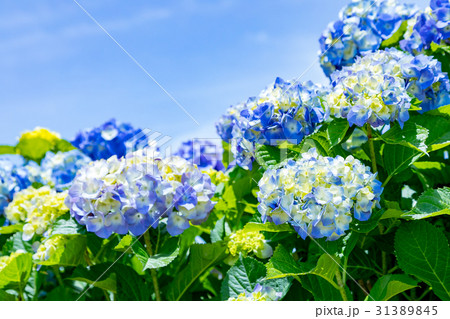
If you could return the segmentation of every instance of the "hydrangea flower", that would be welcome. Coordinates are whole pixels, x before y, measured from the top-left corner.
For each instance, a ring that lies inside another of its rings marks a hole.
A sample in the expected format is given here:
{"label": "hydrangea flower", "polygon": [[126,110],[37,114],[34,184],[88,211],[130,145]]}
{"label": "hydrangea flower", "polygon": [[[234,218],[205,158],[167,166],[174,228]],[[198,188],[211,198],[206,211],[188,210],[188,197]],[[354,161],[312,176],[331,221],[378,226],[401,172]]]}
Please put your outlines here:
{"label": "hydrangea flower", "polygon": [[134,141],[133,137],[137,136],[141,133],[141,129],[134,129],[130,124],[122,123],[118,123],[114,118],[97,127],[79,132],[71,143],[76,147],[80,149],[83,153],[89,156],[92,160],[107,159],[112,156],[123,157],[127,153],[127,149],[132,149],[134,145],[131,144],[138,142],[140,145],[149,143],[144,135],[137,140],[139,141]]}
{"label": "hydrangea flower", "polygon": [[400,41],[400,48],[413,54],[417,54],[430,48],[431,43],[441,44],[442,43],[449,43],[450,35],[450,0],[431,0],[430,7],[426,8],[423,12],[416,14],[412,19],[408,21],[408,28],[404,35],[404,39]]}
{"label": "hydrangea flower", "polygon": [[277,291],[273,288],[268,286],[263,286],[257,283],[252,293],[246,293],[245,292],[240,294],[236,297],[231,297],[227,300],[229,301],[276,301],[280,299],[281,297],[281,293],[275,292]]}
{"label": "hydrangea flower", "polygon": [[163,159],[150,153],[146,150],[140,150],[120,159],[114,156],[106,160],[94,161],[80,170],[69,191],[69,195],[66,200],[66,205],[70,208],[71,214],[81,225],[85,225],[88,231],[93,232],[103,238],[109,237],[112,233],[125,234],[129,231],[137,236],[142,234],[150,227],[157,227],[159,218],[166,214],[168,215],[167,230],[173,236],[180,234],[189,227],[190,223],[199,224],[206,220],[215,203],[211,201],[215,188],[208,175],[200,172],[196,166],[181,158],[175,156]]}
{"label": "hydrangea flower", "polygon": [[5,208],[5,216],[13,224],[24,222],[23,231],[23,240],[27,241],[31,239],[35,234],[40,235],[44,235],[51,225],[61,216],[68,212],[68,210],[65,206],[64,202],[67,192],[58,193],[47,185],[37,189],[29,187],[15,194],[12,202]]}
{"label": "hydrangea flower", "polygon": [[78,170],[82,167],[90,162],[90,158],[84,155],[80,150],[72,150],[68,152],[56,152],[58,153],[48,152],[41,163],[42,176],[45,181],[45,184],[49,185],[58,191],[62,191],[68,189]]}
{"label": "hydrangea flower", "polygon": [[338,118],[347,118],[351,126],[355,124],[360,127],[367,123],[374,127],[376,127],[396,121],[403,127],[403,123],[409,119],[409,110],[413,96],[422,101],[422,112],[438,107],[444,103],[450,87],[447,75],[441,71],[441,64],[435,59],[422,55],[414,56],[392,48],[384,51],[377,51],[358,58],[354,64],[334,73],[332,77],[333,90],[327,95],[325,104],[329,109],[331,115]]}
{"label": "hydrangea flower", "polygon": [[243,230],[238,230],[230,235],[227,245],[230,255],[235,256],[242,254],[245,256],[250,253],[254,253],[257,257],[262,259],[269,258],[273,254],[273,250],[271,246],[266,242],[264,235],[258,232],[250,232]]}
{"label": "hydrangea flower", "polygon": [[175,156],[179,156],[196,165],[199,169],[204,170],[211,168],[217,171],[222,171],[225,169],[222,160],[222,155],[223,151],[221,147],[207,140],[195,139],[183,142],[179,149],[174,153]]}
{"label": "hydrangea flower", "polygon": [[6,207],[13,199],[15,193],[30,186],[35,182],[41,182],[40,175],[40,167],[34,162],[30,162],[27,164],[22,156],[18,155],[9,155],[7,156],[0,156],[0,215],[2,215]]}
{"label": "hydrangea flower", "polygon": [[55,254],[58,249],[59,248],[64,246],[67,241],[67,237],[64,235],[55,235],[51,237],[44,240],[39,246],[35,254],[32,256],[33,260],[44,261],[48,260],[49,259]]}
{"label": "hydrangea flower", "polygon": [[343,67],[353,64],[356,57],[364,53],[371,52],[379,49],[383,41],[391,37],[399,28],[403,21],[410,19],[418,10],[415,6],[407,4],[401,4],[394,0],[384,0],[380,1],[366,0],[352,0],[351,3],[342,9],[339,15],[339,20],[330,23],[319,39],[320,45],[320,61],[322,68],[327,76],[330,76],[334,71],[339,70]]}
{"label": "hydrangea flower", "polygon": [[60,136],[58,133],[50,131],[45,128],[37,127],[32,131],[26,131],[20,136],[19,141],[16,147],[25,158],[33,160],[39,162],[45,155],[47,151],[57,150],[59,144],[61,140]]}
{"label": "hydrangea flower", "polygon": [[258,194],[259,208],[263,221],[270,221],[276,224],[290,223],[304,240],[308,235],[314,238],[321,238],[325,237],[329,240],[335,240],[344,235],[349,228],[349,225],[353,218],[362,221],[369,220],[373,208],[378,205],[382,191],[381,183],[376,178],[376,174],[372,174],[369,168],[351,156],[344,158],[338,156],[334,158],[319,156],[314,148],[305,153],[297,161],[289,160],[285,166],[279,169],[270,169],[265,172],[259,183],[260,190]]}
{"label": "hydrangea flower", "polygon": [[246,103],[230,108],[227,113],[219,121],[216,125],[219,135],[227,142],[231,142],[231,150],[238,165],[245,168],[250,167],[253,159],[255,144],[273,145],[288,141],[293,144],[298,144],[305,136],[313,133],[315,129],[324,119],[326,115],[322,107],[320,98],[325,90],[320,86],[307,82],[302,84],[277,78],[274,83],[261,92],[258,96],[249,98]]}

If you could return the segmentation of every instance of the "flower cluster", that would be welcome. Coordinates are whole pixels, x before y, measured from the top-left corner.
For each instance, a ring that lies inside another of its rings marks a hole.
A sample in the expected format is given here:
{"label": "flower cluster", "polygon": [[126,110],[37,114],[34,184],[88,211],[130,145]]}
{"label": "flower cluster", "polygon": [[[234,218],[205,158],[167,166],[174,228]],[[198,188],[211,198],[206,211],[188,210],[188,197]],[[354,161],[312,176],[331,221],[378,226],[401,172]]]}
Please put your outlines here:
{"label": "flower cluster", "polygon": [[335,70],[339,70],[344,66],[352,65],[356,57],[364,53],[374,51],[379,49],[383,40],[390,38],[400,27],[403,22],[411,18],[417,11],[416,7],[411,5],[398,3],[396,0],[384,0],[380,1],[366,0],[354,0],[340,11],[339,20],[331,22],[320,38],[320,61],[322,68],[327,76],[330,76]]}
{"label": "flower cluster", "polygon": [[287,141],[293,144],[298,144],[307,135],[313,133],[317,125],[325,119],[325,113],[322,107],[320,98],[324,91],[322,87],[309,82],[301,84],[294,81],[287,81],[277,78],[274,83],[255,97],[249,98],[245,104],[240,104],[229,109],[226,115],[222,117],[216,125],[219,135],[227,142],[232,139],[231,149],[237,164],[243,167],[250,167],[255,144],[273,145]]}
{"label": "flower cluster", "polygon": [[85,155],[78,150],[72,150],[68,152],[57,152],[59,153],[48,152],[42,161],[41,164],[42,177],[46,185],[53,187],[58,191],[62,191],[69,188],[78,170],[82,167],[90,162],[90,158]]}
{"label": "flower cluster", "polygon": [[0,156],[0,216],[6,207],[13,199],[15,193],[32,185],[32,183],[40,181],[40,167],[34,162],[30,162],[26,165],[24,159],[19,155],[10,155],[6,156]]}
{"label": "flower cluster", "polygon": [[5,217],[12,223],[24,222],[23,231],[23,240],[27,241],[31,239],[35,234],[40,235],[44,235],[51,225],[61,216],[68,212],[68,210],[65,206],[64,201],[67,194],[66,192],[59,193],[47,186],[44,186],[38,189],[30,187],[16,193],[12,202],[5,208]]}
{"label": "flower cluster", "polygon": [[130,124],[122,123],[117,123],[114,118],[96,128],[81,131],[72,142],[73,145],[81,150],[85,154],[89,156],[92,160],[105,159],[115,155],[118,157],[126,156],[127,151],[134,149],[137,144],[147,146],[148,141],[145,135],[140,129],[134,129]]}
{"label": "flower cluster", "polygon": [[223,151],[220,146],[205,139],[194,139],[182,143],[181,147],[173,154],[176,156],[182,157],[191,163],[197,165],[198,168],[202,170],[207,170],[211,168],[218,171],[224,171],[224,166],[222,162],[222,155]]}
{"label": "flower cluster", "polygon": [[413,96],[421,101],[422,112],[441,106],[446,102],[450,86],[447,75],[441,71],[441,64],[436,60],[423,55],[414,56],[392,48],[384,51],[377,51],[358,58],[354,64],[334,73],[331,77],[333,86],[333,90],[327,95],[325,104],[332,116],[340,118],[347,118],[351,126],[355,124],[360,127],[367,123],[376,127],[396,121],[402,126],[409,118],[409,110]]}
{"label": "flower cluster", "polygon": [[44,240],[39,246],[36,252],[32,257],[34,260],[45,261],[49,259],[55,254],[58,249],[64,246],[67,241],[67,237],[64,235],[55,235],[51,237]]}
{"label": "flower cluster", "polygon": [[382,190],[381,184],[376,178],[376,174],[372,174],[369,167],[364,166],[360,161],[350,156],[345,159],[339,156],[334,158],[319,156],[314,148],[302,154],[302,158],[296,161],[291,160],[282,168],[275,170],[270,169],[265,172],[259,183],[260,190],[258,194],[259,205],[258,209],[262,216],[263,221],[271,221],[278,225],[284,223],[289,222],[304,240],[308,235],[314,238],[321,238],[325,237],[329,240],[334,240],[345,234],[353,217],[360,221],[365,221],[370,218],[372,210],[378,203]]}
{"label": "flower cluster", "polygon": [[257,283],[252,293],[242,293],[240,294],[236,297],[232,298],[232,297],[227,300],[229,301],[277,301],[281,296],[281,294],[277,292],[274,288],[267,286],[263,286]]}
{"label": "flower cluster", "polygon": [[125,234],[129,231],[135,235],[141,235],[150,227],[157,227],[159,218],[168,214],[167,229],[172,236],[180,234],[189,227],[190,223],[199,224],[206,220],[215,203],[211,201],[215,188],[208,175],[200,172],[196,166],[181,158],[175,156],[164,159],[158,157],[146,150],[140,150],[120,159],[114,156],[106,160],[100,160],[92,162],[80,170],[69,191],[69,195],[66,200],[66,204],[70,209],[72,215],[80,224],[85,225],[88,231],[96,233],[99,237],[108,238],[112,233]]}
{"label": "flower cluster", "polygon": [[22,133],[17,144],[17,148],[24,157],[38,162],[41,160],[48,151],[56,150],[58,147],[58,143],[61,141],[60,136],[58,133],[50,131],[46,128],[36,127],[33,131],[29,131]]}
{"label": "flower cluster", "polygon": [[230,255],[235,256],[242,254],[245,256],[250,253],[254,253],[257,257],[262,259],[269,258],[273,253],[272,247],[266,243],[264,235],[258,232],[245,231],[244,229],[236,231],[229,236],[229,240],[227,245]]}
{"label": "flower cluster", "polygon": [[404,39],[400,41],[400,45],[401,49],[409,52],[415,54],[419,53],[430,48],[431,43],[441,44],[443,42],[449,42],[450,36],[450,0],[431,0],[430,5],[425,11],[416,15],[410,20],[408,22],[408,28],[404,35]]}

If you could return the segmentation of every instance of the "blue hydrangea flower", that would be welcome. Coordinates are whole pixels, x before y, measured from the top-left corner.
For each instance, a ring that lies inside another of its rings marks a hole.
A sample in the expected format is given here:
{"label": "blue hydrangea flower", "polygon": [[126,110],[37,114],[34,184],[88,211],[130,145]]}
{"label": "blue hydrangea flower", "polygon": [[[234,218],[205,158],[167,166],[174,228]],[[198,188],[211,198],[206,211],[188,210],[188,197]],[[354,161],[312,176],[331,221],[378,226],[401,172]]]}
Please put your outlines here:
{"label": "blue hydrangea flower", "polygon": [[13,199],[14,194],[19,191],[27,188],[36,182],[40,183],[43,182],[40,177],[41,173],[39,165],[31,160],[28,164],[23,157],[19,155],[0,155],[0,215],[3,215],[4,210]]}
{"label": "blue hydrangea flower", "polygon": [[238,165],[245,168],[250,168],[253,158],[255,144],[274,145],[287,141],[293,144],[299,144],[305,136],[313,133],[316,127],[323,121],[326,116],[320,100],[324,89],[320,86],[307,82],[302,84],[277,78],[274,83],[264,90],[258,96],[249,98],[246,103],[230,108],[227,114],[222,117],[216,125],[219,135],[227,142],[231,142],[231,150]]}
{"label": "blue hydrangea flower", "polygon": [[196,139],[183,142],[179,149],[173,155],[179,156],[196,165],[199,169],[203,170],[214,169],[218,171],[224,171],[224,166],[222,160],[222,155],[223,151],[220,146],[207,140]]}
{"label": "blue hydrangea flower", "polygon": [[206,220],[215,203],[211,201],[215,188],[207,174],[203,174],[192,164],[177,156],[162,159],[146,149],[129,154],[125,157],[119,159],[115,156],[108,159],[95,161],[80,169],[69,191],[66,204],[70,209],[72,216],[81,224],[86,226],[87,230],[94,233],[103,238],[109,237],[112,233],[125,234],[129,231],[136,236],[143,234],[150,226],[156,228],[161,217],[168,217],[167,230],[173,236],[180,234],[192,224],[199,224]]}
{"label": "blue hydrangea flower", "polygon": [[423,12],[416,14],[408,23],[408,27],[403,40],[400,41],[400,48],[413,54],[418,54],[423,51],[430,48],[431,43],[441,44],[442,43],[449,43],[450,37],[450,0],[431,0],[430,7],[426,8]]}
{"label": "blue hydrangea flower", "polygon": [[388,50],[370,53],[358,58],[354,64],[334,73],[331,78],[333,87],[325,99],[325,106],[329,109],[330,115],[339,118],[347,118],[351,125],[362,126],[367,123],[374,127],[376,127],[396,121],[403,127],[403,123],[408,120],[412,97],[415,97],[421,101],[422,112],[430,110],[446,104],[448,100],[448,93],[450,88],[448,76],[441,71],[441,63],[431,57],[420,55],[416,57],[393,48]]}
{"label": "blue hydrangea flower", "polygon": [[41,167],[42,175],[45,181],[45,184],[52,186],[58,191],[62,191],[69,188],[79,169],[90,162],[91,159],[78,150],[72,150],[68,152],[61,152],[55,153],[51,152],[47,152],[41,163]]}
{"label": "blue hydrangea flower", "polygon": [[[133,142],[133,137],[138,135],[141,131],[140,129],[135,129],[129,124],[123,123],[119,123],[114,119],[112,119],[98,127],[92,129],[88,129],[80,132],[71,143],[85,154],[89,156],[92,160],[106,159],[112,156],[122,157],[134,146],[129,144]],[[139,144],[146,142],[145,137],[143,136],[139,140]]]}
{"label": "blue hydrangea flower", "polygon": [[353,218],[362,221],[369,220],[373,208],[378,205],[382,191],[381,183],[376,178],[376,174],[372,174],[369,167],[367,167],[358,160],[349,155],[346,159],[339,156],[335,158],[319,156],[315,149],[311,149],[296,161],[291,160],[283,167],[279,169],[270,169],[265,172],[259,183],[260,190],[258,194],[259,208],[263,221],[271,221],[278,225],[284,223],[290,223],[304,240],[308,235],[314,238],[321,238],[325,237],[329,240],[335,240],[344,235],[349,228],[349,225]]}
{"label": "blue hydrangea flower", "polygon": [[335,71],[352,64],[356,57],[366,52],[371,52],[379,49],[383,41],[391,37],[399,28],[403,21],[410,19],[417,11],[416,7],[411,5],[398,3],[396,0],[384,0],[380,1],[366,0],[353,0],[351,3],[342,9],[339,16],[339,20],[332,22],[323,33],[319,40],[320,46],[320,61],[322,68],[328,77]]}

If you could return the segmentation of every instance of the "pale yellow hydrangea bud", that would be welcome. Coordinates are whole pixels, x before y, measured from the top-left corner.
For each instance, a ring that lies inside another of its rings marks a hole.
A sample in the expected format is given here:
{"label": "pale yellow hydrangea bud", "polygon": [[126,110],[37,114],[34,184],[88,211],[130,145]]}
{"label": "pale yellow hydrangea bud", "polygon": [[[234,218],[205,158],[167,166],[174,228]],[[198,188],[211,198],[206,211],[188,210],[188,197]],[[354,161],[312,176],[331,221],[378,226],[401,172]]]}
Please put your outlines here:
{"label": "pale yellow hydrangea bud", "polygon": [[249,232],[244,230],[240,230],[229,235],[228,248],[229,253],[233,256],[238,256],[240,252],[245,256],[248,254],[253,252],[257,257],[262,258],[267,258],[272,255],[273,251],[270,245],[266,243],[264,235],[258,232]]}
{"label": "pale yellow hydrangea bud", "polygon": [[57,219],[59,217],[65,214],[68,210],[64,203],[64,201],[67,195],[67,192],[58,193],[54,190],[47,186],[37,189],[30,187],[15,194],[12,202],[5,208],[5,215],[13,224],[23,222],[25,223],[23,229],[23,240],[30,240],[34,234],[42,235]]}

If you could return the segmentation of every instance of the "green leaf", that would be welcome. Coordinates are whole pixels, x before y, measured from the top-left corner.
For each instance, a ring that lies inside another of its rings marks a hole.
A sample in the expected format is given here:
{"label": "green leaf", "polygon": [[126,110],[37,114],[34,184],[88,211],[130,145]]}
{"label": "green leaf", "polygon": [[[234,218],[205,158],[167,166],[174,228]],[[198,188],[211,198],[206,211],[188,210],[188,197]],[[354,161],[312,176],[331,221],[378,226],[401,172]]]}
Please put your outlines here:
{"label": "green leaf", "polygon": [[130,235],[125,235],[120,241],[114,248],[114,250],[122,252],[128,249],[130,245],[131,245],[133,241],[133,237]]}
{"label": "green leaf", "polygon": [[177,275],[169,286],[167,294],[168,300],[179,301],[186,292],[199,277],[201,275],[210,268],[222,260],[226,257],[226,248],[224,244],[220,242],[210,244],[195,244],[191,246],[189,261],[186,267],[180,272]]}
{"label": "green leaf", "polygon": [[243,229],[248,232],[256,232],[260,231],[275,232],[294,232],[293,228],[288,224],[275,225],[275,224],[271,222],[263,223],[258,223],[250,222],[245,225]]}
{"label": "green leaf", "polygon": [[65,235],[85,233],[85,228],[78,223],[72,218],[67,219],[63,217],[59,219],[52,225],[51,232],[52,235],[59,234]]}
{"label": "green leaf", "polygon": [[17,250],[22,250],[27,252],[34,253],[34,251],[30,243],[26,241],[23,241],[22,237],[22,233],[16,233],[9,238],[8,238],[6,242],[2,248],[2,251],[4,255],[8,255],[12,252],[19,251]]}
{"label": "green leaf", "polygon": [[17,232],[21,232],[23,228],[23,224],[14,224],[12,225],[0,227],[0,234],[12,234]]}
{"label": "green leaf", "polygon": [[266,274],[266,269],[263,263],[249,257],[243,258],[241,255],[235,265],[230,268],[226,275],[221,288],[221,294],[222,300],[227,300],[231,297],[236,297],[242,293],[252,293],[257,283],[261,281]]}
{"label": "green leaf", "polygon": [[67,279],[72,280],[81,281],[98,288],[116,293],[117,291],[117,287],[116,274],[112,269],[112,265],[108,263],[93,265],[88,268],[81,266],[77,267],[70,278]]}
{"label": "green leaf", "polygon": [[[266,265],[267,269],[267,279],[273,279],[291,276],[295,278],[303,283],[303,276],[307,276],[306,283],[315,282],[319,282],[324,286],[324,290],[329,291],[329,284],[333,289],[337,290],[337,294],[340,299],[339,287],[334,281],[335,274],[339,267],[338,261],[328,254],[323,254],[319,259],[316,265],[312,270],[310,266],[304,263],[297,263],[289,252],[280,244],[275,250],[273,255]],[[308,277],[311,275],[319,277],[323,280],[312,279]],[[315,291],[309,290],[314,294],[315,294]],[[324,279],[326,283],[322,282]]]}
{"label": "green leaf", "polygon": [[211,238],[211,242],[214,243],[222,240],[231,233],[231,230],[228,223],[226,221],[225,216],[223,217],[217,221],[213,229],[210,234]]}
{"label": "green leaf", "polygon": [[328,125],[327,132],[328,139],[331,143],[331,147],[333,147],[344,141],[344,139],[350,127],[347,119],[340,119],[336,118]]}
{"label": "green leaf", "polygon": [[434,293],[442,300],[450,300],[450,268],[448,267],[450,260],[450,250],[447,239],[441,231],[429,223],[424,221],[406,222],[400,226],[395,237],[395,249],[399,267],[406,273],[417,277],[425,282],[432,287]]}
{"label": "green leaf", "polygon": [[16,151],[14,146],[4,145],[0,145],[0,154],[16,154]]}
{"label": "green leaf", "polygon": [[16,299],[17,298],[13,295],[6,292],[2,290],[0,290],[0,301],[15,301]]}
{"label": "green leaf", "polygon": [[[450,145],[450,120],[447,119],[441,116],[431,116],[427,113],[420,115],[411,117],[410,121],[411,120],[418,125],[419,125],[428,129],[429,133],[425,143],[428,147],[428,152],[436,151]],[[409,122],[408,120],[405,124]]]}
{"label": "green leaf", "polygon": [[405,33],[407,29],[407,21],[403,21],[402,23],[394,34],[389,38],[381,42],[381,49],[387,48],[389,47],[393,47],[397,46]]}
{"label": "green leaf", "polygon": [[366,233],[376,228],[380,219],[384,214],[384,209],[375,209],[372,213],[371,217],[366,221],[360,221],[355,218],[352,221],[350,225],[350,229],[360,233]]}
{"label": "green leaf", "polygon": [[403,145],[386,144],[383,151],[383,158],[384,166],[388,174],[388,176],[383,184],[385,184],[395,175],[401,172],[407,168],[421,157],[423,153],[408,147],[402,146]]}
{"label": "green leaf", "polygon": [[4,288],[8,289],[23,290],[28,279],[30,275],[32,267],[32,255],[29,253],[22,253],[12,258],[7,264],[0,272],[0,289]]}
{"label": "green leaf", "polygon": [[424,114],[424,115],[439,116],[443,117],[449,120],[450,120],[450,104],[448,105],[442,106],[436,109],[431,110],[425,113]]}
{"label": "green leaf", "polygon": [[[143,265],[143,270],[160,268],[168,265],[178,256],[180,248],[178,244],[179,242],[178,238],[172,237],[161,247],[160,252],[152,256],[148,256],[144,249],[145,254],[142,254],[142,249],[136,251],[136,255],[137,257]],[[135,247],[133,244],[133,251]]]}
{"label": "green leaf", "polygon": [[300,280],[303,287],[304,288],[313,294],[315,301],[342,301],[342,297],[339,291],[331,284],[326,280],[321,277],[313,275],[305,275],[307,276],[302,276]]}
{"label": "green leaf", "polygon": [[402,217],[409,217],[413,219],[421,219],[433,217],[441,215],[450,215],[450,188],[448,187],[437,189],[432,189],[428,190],[421,194],[416,204],[412,210],[408,213],[402,215]]}
{"label": "green leaf", "polygon": [[419,178],[424,185],[424,188],[434,188],[437,186],[450,184],[450,165],[446,165],[445,163],[428,161],[417,161],[412,166],[413,171],[417,174]]}
{"label": "green leaf", "polygon": [[386,301],[390,299],[394,296],[403,292],[410,289],[417,287],[417,280],[413,279],[407,275],[401,274],[388,274],[390,275],[385,275],[377,280],[370,292],[370,300],[381,301]]}
{"label": "green leaf", "polygon": [[67,235],[52,235],[49,239],[55,236],[63,236],[63,245],[57,246],[55,251],[51,254],[49,259],[41,261],[42,260],[33,260],[33,262],[37,264],[51,266],[55,265],[62,266],[77,266],[83,263],[84,259],[84,255],[86,250],[87,242],[86,236],[77,234],[71,234]]}
{"label": "green leaf", "polygon": [[285,145],[280,145],[280,147],[273,146],[269,145],[256,144],[255,149],[255,158],[259,165],[266,169],[270,167],[273,167],[285,161],[286,159],[295,157],[298,153],[293,151]]}
{"label": "green leaf", "polygon": [[403,130],[397,122],[393,123],[388,131],[380,136],[380,139],[389,144],[396,144],[405,146],[426,154],[427,152],[427,148],[426,141],[429,135],[429,131],[426,127],[421,126],[413,121],[407,121],[404,125]]}
{"label": "green leaf", "polygon": [[40,163],[40,162],[47,152],[52,150],[54,145],[46,139],[36,137],[31,139],[23,139],[17,144],[16,149],[20,154],[26,158]]}
{"label": "green leaf", "polygon": [[276,248],[272,256],[269,261],[266,265],[267,269],[267,278],[271,279],[280,278],[288,276],[292,276],[294,277],[300,274],[308,272],[309,270],[306,266],[296,262],[289,252],[287,251],[285,247],[279,244]]}

